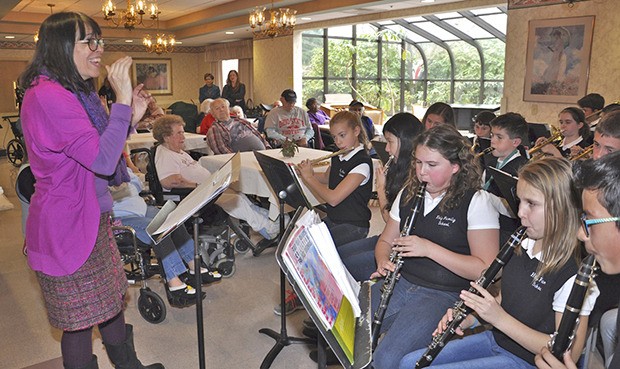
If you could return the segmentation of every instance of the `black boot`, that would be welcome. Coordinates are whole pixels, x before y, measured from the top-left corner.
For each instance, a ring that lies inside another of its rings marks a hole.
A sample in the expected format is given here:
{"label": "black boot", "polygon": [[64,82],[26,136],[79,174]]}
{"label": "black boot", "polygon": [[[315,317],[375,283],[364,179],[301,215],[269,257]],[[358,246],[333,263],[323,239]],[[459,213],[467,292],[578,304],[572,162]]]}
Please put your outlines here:
{"label": "black boot", "polygon": [[67,369],[98,369],[97,357],[94,355],[92,355],[92,357],[91,361],[84,366],[78,367],[80,368],[74,367],[70,367],[63,363],[64,368]]}
{"label": "black boot", "polygon": [[136,355],[133,339],[133,326],[129,324],[126,324],[126,338],[124,342],[114,345],[104,343],[108,356],[114,365],[116,369],[166,369],[162,364],[158,363],[145,366],[141,364]]}

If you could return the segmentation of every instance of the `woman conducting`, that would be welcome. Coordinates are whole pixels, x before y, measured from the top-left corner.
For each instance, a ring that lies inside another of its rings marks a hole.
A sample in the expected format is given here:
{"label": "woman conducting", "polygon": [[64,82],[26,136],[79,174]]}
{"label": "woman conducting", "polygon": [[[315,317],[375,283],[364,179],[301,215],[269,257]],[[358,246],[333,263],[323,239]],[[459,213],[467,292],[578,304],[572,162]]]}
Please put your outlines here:
{"label": "woman conducting", "polygon": [[[25,140],[33,173],[36,179],[35,193],[32,197],[26,228],[29,264],[35,272],[40,285],[51,325],[62,330],[61,349],[65,368],[98,368],[97,359],[92,352],[92,327],[98,326],[109,358],[117,368],[144,368],[135,354],[131,325],[126,325],[123,313],[124,297],[127,285],[119,253],[111,231],[110,214],[113,204],[107,185],[117,185],[129,179],[125,163],[121,155],[129,129],[144,114],[149,96],[141,91],[142,85],[132,88],[129,72],[132,62],[130,57],[122,58],[106,67],[109,82],[116,95],[116,103],[112,104],[109,117],[97,94],[93,81],[99,76],[104,43],[99,25],[92,19],[82,13],[64,12],[51,15],[42,24],[33,58],[20,78],[20,86],[26,89],[21,112]],[[154,364],[145,368],[161,369],[164,365]]]}

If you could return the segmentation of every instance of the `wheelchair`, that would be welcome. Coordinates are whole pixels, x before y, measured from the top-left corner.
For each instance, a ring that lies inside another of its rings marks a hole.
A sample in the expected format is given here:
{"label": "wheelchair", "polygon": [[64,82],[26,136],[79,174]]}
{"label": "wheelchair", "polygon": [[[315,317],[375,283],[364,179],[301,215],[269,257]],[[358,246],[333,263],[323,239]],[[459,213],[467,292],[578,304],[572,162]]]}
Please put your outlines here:
{"label": "wheelchair", "polygon": [[15,137],[9,141],[6,148],[7,157],[11,164],[16,167],[20,167],[23,163],[27,161],[27,157],[25,144],[23,138],[23,134],[21,128],[21,120],[19,119],[19,115],[11,115],[7,116],[2,116],[3,120],[9,123],[12,132]]}
{"label": "wheelchair", "polygon": [[156,293],[149,288],[147,280],[158,274],[165,279],[163,273],[163,269],[160,262],[153,257],[151,246],[140,241],[136,236],[135,230],[132,227],[120,225],[114,225],[112,228],[114,235],[125,269],[125,273],[129,284],[133,285],[140,282],[140,293],[137,304],[140,315],[149,323],[157,324],[163,322],[166,317],[166,306],[162,298]]}
{"label": "wheelchair", "polygon": [[[209,268],[216,268],[223,278],[230,278],[235,272],[235,251],[245,253],[254,245],[247,235],[249,231],[249,226],[232,219],[217,206],[207,206],[203,211],[202,217],[209,219],[208,226],[199,226],[198,247],[204,264]],[[168,192],[164,192],[155,169],[155,147],[150,149],[140,148],[131,150],[131,155],[133,162],[146,162],[145,179],[149,187],[149,191],[154,197],[156,205],[161,206],[168,200],[179,201],[190,193],[192,189],[173,189]],[[190,222],[186,222],[188,228],[193,226]],[[188,229],[189,233],[193,235],[193,229]],[[139,158],[146,156],[146,160]]]}

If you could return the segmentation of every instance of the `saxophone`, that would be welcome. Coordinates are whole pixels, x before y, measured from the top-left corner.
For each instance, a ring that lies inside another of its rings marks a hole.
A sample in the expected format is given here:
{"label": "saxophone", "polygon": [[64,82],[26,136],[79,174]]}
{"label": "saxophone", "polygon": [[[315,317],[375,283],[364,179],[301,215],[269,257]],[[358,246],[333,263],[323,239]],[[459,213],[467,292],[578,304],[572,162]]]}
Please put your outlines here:
{"label": "saxophone", "polygon": [[[430,365],[450,339],[456,334],[456,330],[462,322],[472,311],[461,299],[453,306],[453,316],[447,328],[441,333],[434,336],[431,343],[420,359],[416,362],[415,369],[424,368]],[[482,287],[486,288],[490,285],[501,268],[509,261],[513,254],[515,249],[519,245],[526,234],[526,227],[521,226],[512,234],[507,242],[502,247],[495,259],[491,264],[483,273],[475,283]],[[474,287],[470,287],[469,292],[480,295]]]}
{"label": "saxophone", "polygon": [[[373,350],[376,348],[382,323],[388,304],[393,292],[395,284],[398,280],[400,270],[404,262],[401,255],[397,251],[392,251],[390,255],[390,262],[395,265],[394,271],[388,271],[385,277],[381,290],[381,297],[379,305],[374,315],[372,325],[372,336],[371,341]],[[406,220],[400,233],[400,237],[408,236],[414,228],[423,203],[426,182],[422,182],[419,186],[415,197],[410,216]]]}
{"label": "saxophone", "polygon": [[553,335],[551,341],[547,344],[552,354],[561,361],[564,353],[571,348],[579,323],[579,316],[581,308],[591,281],[594,275],[596,261],[594,256],[589,254],[582,262],[569,295],[563,315],[557,330]]}

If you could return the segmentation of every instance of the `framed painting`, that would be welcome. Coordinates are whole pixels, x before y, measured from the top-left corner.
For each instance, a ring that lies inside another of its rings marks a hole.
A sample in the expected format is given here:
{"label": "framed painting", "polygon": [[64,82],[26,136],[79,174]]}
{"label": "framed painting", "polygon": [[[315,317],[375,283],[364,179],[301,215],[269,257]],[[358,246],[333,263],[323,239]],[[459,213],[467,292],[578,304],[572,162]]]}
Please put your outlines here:
{"label": "framed painting", "polygon": [[580,1],[585,1],[583,0],[508,0],[508,9],[515,9],[531,7],[547,5],[562,4],[571,4]]}
{"label": "framed painting", "polygon": [[594,22],[594,15],[581,17],[538,20],[531,20],[529,24],[524,91],[524,101],[563,103],[574,103],[586,94],[589,73],[589,69]]}
{"label": "framed painting", "polygon": [[134,85],[142,83],[145,89],[149,91],[151,94],[160,95],[172,94],[172,78],[171,59],[134,59],[132,67]]}

